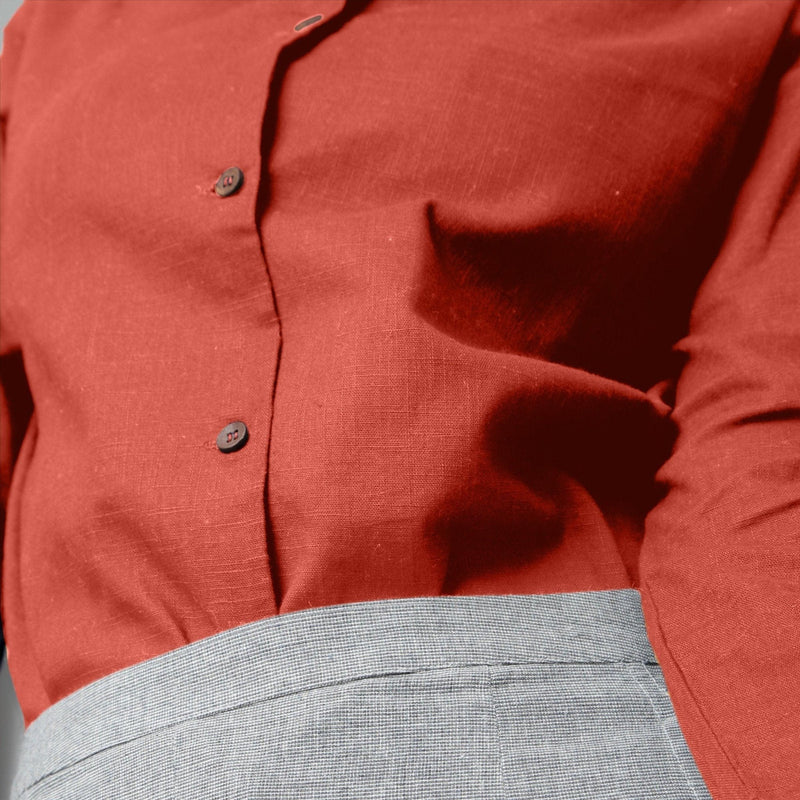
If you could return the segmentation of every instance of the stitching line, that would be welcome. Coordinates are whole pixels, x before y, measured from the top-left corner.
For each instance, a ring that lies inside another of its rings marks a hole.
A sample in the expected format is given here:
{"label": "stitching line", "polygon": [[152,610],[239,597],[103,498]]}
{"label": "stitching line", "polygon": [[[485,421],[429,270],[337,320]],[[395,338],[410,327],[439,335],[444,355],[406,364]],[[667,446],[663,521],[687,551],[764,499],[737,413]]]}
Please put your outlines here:
{"label": "stitching line", "polygon": [[[677,763],[683,775],[685,781],[695,800],[701,800],[696,788],[696,780],[693,780],[694,776],[689,774],[687,767],[684,763],[685,759],[681,757],[676,748],[676,744],[667,730],[663,717],[656,707],[651,694],[641,680],[635,666],[631,664],[625,664],[626,670],[634,679],[640,690],[645,696],[653,712],[662,735],[668,745],[674,759]],[[648,680],[653,684],[659,696],[663,695],[663,692],[647,669],[643,668]]]}
{"label": "stitching line", "polygon": [[492,665],[485,666],[485,675],[487,680],[488,696],[494,721],[495,739],[495,751],[499,753],[497,782],[500,786],[502,791],[502,796],[508,798],[512,796],[507,786],[505,777],[507,773],[506,764],[506,755],[502,740],[500,720],[497,705],[495,686],[492,670]]}

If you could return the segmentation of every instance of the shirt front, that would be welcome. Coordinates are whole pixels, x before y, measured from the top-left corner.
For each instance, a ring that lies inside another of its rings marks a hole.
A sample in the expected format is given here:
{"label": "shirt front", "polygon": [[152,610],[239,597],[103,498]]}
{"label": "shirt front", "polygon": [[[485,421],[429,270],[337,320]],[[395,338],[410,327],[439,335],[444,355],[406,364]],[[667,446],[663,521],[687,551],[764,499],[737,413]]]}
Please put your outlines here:
{"label": "shirt front", "polygon": [[636,587],[682,729],[715,800],[784,799],[800,792],[797,766],[800,456],[799,259],[800,23],[796,3],[342,1],[89,3],[26,2],[8,28],[3,52],[2,343],[6,503],[2,600],[9,664],[27,724],[58,699],[104,675],[240,624],[320,605],[419,595],[573,592]]}

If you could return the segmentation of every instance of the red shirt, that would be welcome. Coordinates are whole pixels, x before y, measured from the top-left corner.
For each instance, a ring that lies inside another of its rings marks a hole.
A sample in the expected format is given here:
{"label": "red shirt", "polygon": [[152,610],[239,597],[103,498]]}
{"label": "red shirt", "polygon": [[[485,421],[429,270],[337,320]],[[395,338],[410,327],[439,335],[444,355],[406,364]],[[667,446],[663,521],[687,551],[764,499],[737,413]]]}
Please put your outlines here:
{"label": "red shirt", "polygon": [[[3,55],[2,336],[5,479],[15,459],[5,530],[2,605],[10,667],[27,723],[51,704],[99,677],[239,624],[314,606],[401,596],[567,592],[637,587],[682,729],[715,800],[786,799],[799,795],[800,417],[800,85],[798,8],[790,2],[340,2],[58,2],[25,3],[7,30]],[[233,420],[247,427],[244,447],[223,453],[216,437]],[[232,166],[244,177],[238,191],[220,197],[214,184]]]}

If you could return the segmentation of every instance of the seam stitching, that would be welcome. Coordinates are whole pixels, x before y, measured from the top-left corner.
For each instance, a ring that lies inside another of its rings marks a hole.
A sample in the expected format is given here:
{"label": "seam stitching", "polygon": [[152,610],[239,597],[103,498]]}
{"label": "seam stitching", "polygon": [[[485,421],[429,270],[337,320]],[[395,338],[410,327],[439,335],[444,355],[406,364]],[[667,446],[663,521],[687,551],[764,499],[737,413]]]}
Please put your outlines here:
{"label": "seam stitching", "polygon": [[[690,775],[684,762],[677,750],[676,744],[666,727],[664,717],[657,708],[651,693],[642,681],[634,665],[626,664],[626,670],[632,677],[642,693],[646,698],[652,710],[662,736],[666,740],[673,758],[677,762],[685,781],[695,800],[701,800],[696,789],[695,780]],[[658,696],[663,696],[663,692],[647,669],[642,667],[649,681],[655,688]]]}

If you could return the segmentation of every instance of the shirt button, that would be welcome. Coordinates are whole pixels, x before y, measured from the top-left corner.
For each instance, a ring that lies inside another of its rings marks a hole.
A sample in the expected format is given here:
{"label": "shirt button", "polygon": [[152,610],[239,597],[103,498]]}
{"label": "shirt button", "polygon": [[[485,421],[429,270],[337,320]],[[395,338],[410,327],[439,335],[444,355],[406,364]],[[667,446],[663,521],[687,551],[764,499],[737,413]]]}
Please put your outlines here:
{"label": "shirt button", "polygon": [[323,19],[323,15],[319,14],[303,20],[297,23],[294,28],[295,31],[298,32],[310,26],[316,25],[318,23]]}
{"label": "shirt button", "polygon": [[236,193],[242,186],[244,179],[244,175],[241,169],[237,167],[232,167],[225,170],[221,175],[217,181],[214,188],[217,195],[221,197],[225,197]]}
{"label": "shirt button", "polygon": [[248,431],[245,423],[239,421],[235,421],[224,427],[217,436],[216,443],[219,450],[226,453],[236,451],[242,448],[248,439]]}

